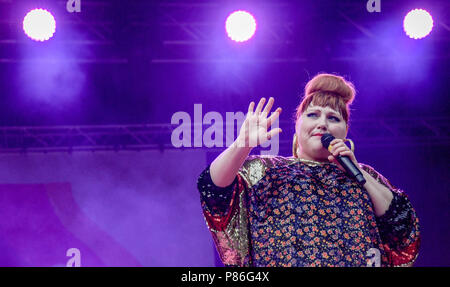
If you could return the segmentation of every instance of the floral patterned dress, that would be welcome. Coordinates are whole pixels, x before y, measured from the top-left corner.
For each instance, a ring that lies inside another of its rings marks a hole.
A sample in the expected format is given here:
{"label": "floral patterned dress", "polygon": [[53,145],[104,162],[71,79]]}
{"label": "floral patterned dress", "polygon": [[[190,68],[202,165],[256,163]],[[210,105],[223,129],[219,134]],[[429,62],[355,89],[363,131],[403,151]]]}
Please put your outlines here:
{"label": "floral patterned dress", "polygon": [[391,190],[394,196],[388,210],[380,217],[375,216],[373,206],[367,191],[350,178],[333,163],[312,164],[293,157],[269,156],[250,156],[244,163],[234,181],[230,186],[223,188],[215,186],[211,179],[208,166],[199,176],[198,183],[203,213],[221,259],[226,266],[411,266],[417,257],[420,240],[418,218],[405,193],[391,185],[389,181],[369,166],[360,164],[361,168],[365,170],[379,182]]}

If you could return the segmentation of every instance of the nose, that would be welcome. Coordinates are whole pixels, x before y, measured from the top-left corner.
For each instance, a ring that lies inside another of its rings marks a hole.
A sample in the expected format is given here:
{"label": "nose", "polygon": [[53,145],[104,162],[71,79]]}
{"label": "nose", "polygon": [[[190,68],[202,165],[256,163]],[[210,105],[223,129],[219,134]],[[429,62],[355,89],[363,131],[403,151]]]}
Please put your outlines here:
{"label": "nose", "polygon": [[327,122],[325,118],[325,117],[322,116],[318,119],[317,124],[317,129],[319,129],[323,131],[327,131]]}

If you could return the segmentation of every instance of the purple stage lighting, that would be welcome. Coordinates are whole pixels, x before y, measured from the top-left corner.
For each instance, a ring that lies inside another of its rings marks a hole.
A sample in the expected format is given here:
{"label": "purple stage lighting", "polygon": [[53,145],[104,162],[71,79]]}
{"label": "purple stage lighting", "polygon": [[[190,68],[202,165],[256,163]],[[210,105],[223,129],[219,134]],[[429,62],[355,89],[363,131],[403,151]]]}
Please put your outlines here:
{"label": "purple stage lighting", "polygon": [[255,34],[256,28],[256,22],[253,16],[249,13],[245,11],[235,11],[228,16],[226,22],[226,31],[228,35],[233,41],[240,42],[244,42],[248,40]]}
{"label": "purple stage lighting", "polygon": [[421,39],[427,36],[431,31],[433,27],[433,21],[432,17],[426,10],[420,9],[414,9],[407,14],[404,19],[403,25],[405,33],[411,38],[416,39]]}
{"label": "purple stage lighting", "polygon": [[23,28],[26,35],[32,39],[36,41],[45,41],[51,38],[55,32],[56,28],[56,24],[55,20],[53,16],[49,11],[42,9],[35,9],[29,12],[28,12],[23,21]]}

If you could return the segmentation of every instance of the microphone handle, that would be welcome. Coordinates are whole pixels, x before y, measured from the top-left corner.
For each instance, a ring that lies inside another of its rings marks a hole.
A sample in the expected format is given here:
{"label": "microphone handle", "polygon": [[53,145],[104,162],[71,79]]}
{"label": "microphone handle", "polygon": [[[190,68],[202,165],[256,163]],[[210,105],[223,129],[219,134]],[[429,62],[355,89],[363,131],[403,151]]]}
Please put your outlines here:
{"label": "microphone handle", "polygon": [[367,182],[361,172],[350,159],[348,156],[337,156],[336,158],[339,163],[343,166],[347,173],[348,174],[355,178],[358,183],[362,186]]}

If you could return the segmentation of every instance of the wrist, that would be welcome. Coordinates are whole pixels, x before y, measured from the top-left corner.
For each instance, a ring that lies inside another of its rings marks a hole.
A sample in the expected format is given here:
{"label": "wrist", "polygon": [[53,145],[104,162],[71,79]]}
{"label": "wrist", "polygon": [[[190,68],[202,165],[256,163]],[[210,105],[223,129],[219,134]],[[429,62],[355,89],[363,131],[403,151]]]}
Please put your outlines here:
{"label": "wrist", "polygon": [[248,143],[248,142],[249,141],[244,138],[239,137],[232,143],[233,148],[239,148],[237,149],[247,150],[249,152],[253,149]]}

